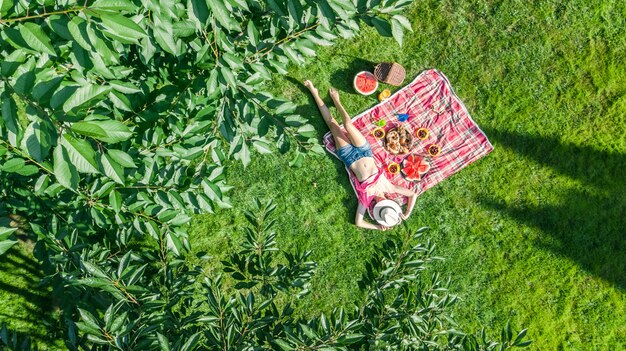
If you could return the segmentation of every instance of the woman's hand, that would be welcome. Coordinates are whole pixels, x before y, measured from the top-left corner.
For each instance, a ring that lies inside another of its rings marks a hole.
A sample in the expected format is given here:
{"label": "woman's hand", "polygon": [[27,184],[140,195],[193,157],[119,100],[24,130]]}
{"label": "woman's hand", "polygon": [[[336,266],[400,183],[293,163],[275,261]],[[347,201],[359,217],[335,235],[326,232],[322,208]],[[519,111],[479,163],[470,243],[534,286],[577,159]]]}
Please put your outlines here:
{"label": "woman's hand", "polygon": [[402,220],[404,220],[408,219],[408,218],[410,214],[411,213],[402,213],[400,216]]}
{"label": "woman's hand", "polygon": [[387,227],[382,225],[377,225],[377,229],[381,231],[386,231],[391,229],[391,227]]}

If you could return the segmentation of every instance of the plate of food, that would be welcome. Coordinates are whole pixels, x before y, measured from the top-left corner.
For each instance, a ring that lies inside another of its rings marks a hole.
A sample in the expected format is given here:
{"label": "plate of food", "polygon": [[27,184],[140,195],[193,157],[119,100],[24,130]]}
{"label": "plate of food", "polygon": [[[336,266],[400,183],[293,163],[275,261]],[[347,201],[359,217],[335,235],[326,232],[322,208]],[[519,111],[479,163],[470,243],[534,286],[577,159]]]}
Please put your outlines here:
{"label": "plate of food", "polygon": [[361,71],[355,76],[354,81],[354,87],[357,92],[365,96],[373,94],[377,90],[378,86],[378,82],[375,77],[373,73],[366,71]]}
{"label": "plate of food", "polygon": [[386,132],[385,139],[384,148],[390,153],[394,155],[398,155],[407,154],[410,150],[413,144],[413,138],[412,133],[407,130],[403,125],[399,125],[399,126],[392,128]]}
{"label": "plate of food", "polygon": [[416,182],[421,180],[421,176],[426,173],[430,170],[430,164],[426,160],[419,156],[414,154],[411,154],[402,161],[402,173],[407,181]]}

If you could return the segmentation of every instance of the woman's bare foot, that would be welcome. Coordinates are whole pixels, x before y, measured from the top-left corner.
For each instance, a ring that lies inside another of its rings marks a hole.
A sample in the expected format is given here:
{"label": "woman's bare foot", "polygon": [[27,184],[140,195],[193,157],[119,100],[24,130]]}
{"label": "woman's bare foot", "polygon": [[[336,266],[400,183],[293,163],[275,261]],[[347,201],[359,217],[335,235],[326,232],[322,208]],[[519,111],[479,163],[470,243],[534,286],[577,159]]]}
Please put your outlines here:
{"label": "woman's bare foot", "polygon": [[310,80],[305,80],[304,82],[304,86],[307,87],[314,96],[319,96],[318,91]]}

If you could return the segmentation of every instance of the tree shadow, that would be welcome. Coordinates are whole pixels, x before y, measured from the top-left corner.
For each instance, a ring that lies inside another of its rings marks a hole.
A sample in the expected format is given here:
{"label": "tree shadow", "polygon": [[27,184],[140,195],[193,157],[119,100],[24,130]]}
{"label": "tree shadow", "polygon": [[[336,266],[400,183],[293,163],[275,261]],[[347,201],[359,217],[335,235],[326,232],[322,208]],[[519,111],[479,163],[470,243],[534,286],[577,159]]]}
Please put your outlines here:
{"label": "tree shadow", "polygon": [[[519,221],[540,229],[548,236],[537,239],[535,245],[575,261],[585,270],[613,284],[621,289],[626,289],[626,178],[623,173],[626,168],[626,155],[614,152],[561,142],[556,138],[524,135],[514,132],[485,129],[486,134],[497,143],[576,181],[580,186],[573,187],[560,195],[561,201],[558,205],[537,203],[536,199],[509,204],[502,199],[484,197],[479,200],[486,206],[503,212]],[[548,192],[559,191],[555,189]]]}
{"label": "tree shadow", "polygon": [[[307,121],[312,124],[317,130],[324,130],[322,137],[328,129],[322,118],[316,103],[309,90],[304,86],[303,82],[299,81],[291,76],[285,76],[285,79],[293,84],[306,96],[309,104],[299,105],[296,108],[295,113],[310,119]],[[327,107],[334,106],[329,96],[320,91],[320,95]]]}
{"label": "tree shadow", "polygon": [[355,75],[361,71],[369,71],[373,73],[376,63],[371,61],[349,55],[341,54],[337,55],[351,57],[353,61],[349,61],[348,67],[334,72],[330,82],[332,86],[341,91],[349,93],[357,93],[354,89],[353,82]]}
{"label": "tree shadow", "polygon": [[[35,326],[58,324],[53,314],[55,307],[50,292],[40,286],[40,282],[43,277],[43,273],[34,258],[24,253],[22,248],[17,245],[0,257],[0,271],[7,273],[0,276],[0,291],[4,292],[0,301],[4,306],[0,312],[0,322],[6,322],[11,329],[16,327],[15,321],[19,321],[21,325],[18,329],[19,332],[29,336],[31,340],[39,344],[50,344],[59,337],[53,333],[49,333],[43,328]],[[24,301],[18,306],[10,300]]]}
{"label": "tree shadow", "polygon": [[[320,137],[319,142],[323,147],[323,136],[328,132],[328,128],[323,120],[316,104],[308,89],[298,80],[290,76],[285,76],[285,79],[294,84],[301,92],[307,96],[309,103],[304,105],[298,105],[295,112],[296,113],[302,116],[306,116],[309,118],[309,122],[319,133]],[[327,151],[323,157],[329,157],[331,158],[337,174],[345,174],[345,176],[340,176],[339,183],[346,189],[349,194],[354,194],[354,192],[344,165],[341,161]],[[351,196],[343,200],[343,204],[347,209],[346,221],[353,221],[357,206],[356,196]],[[327,106],[333,106],[331,98],[327,96],[323,99]]]}

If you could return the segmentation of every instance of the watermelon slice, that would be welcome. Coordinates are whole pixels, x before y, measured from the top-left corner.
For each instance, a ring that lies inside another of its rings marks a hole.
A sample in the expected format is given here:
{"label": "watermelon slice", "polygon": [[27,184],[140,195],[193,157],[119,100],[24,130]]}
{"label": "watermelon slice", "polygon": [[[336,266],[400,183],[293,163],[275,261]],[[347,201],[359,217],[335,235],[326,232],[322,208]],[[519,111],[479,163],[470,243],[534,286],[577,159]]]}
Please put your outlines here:
{"label": "watermelon slice", "polygon": [[373,73],[366,71],[361,71],[355,76],[354,81],[354,86],[356,91],[363,95],[370,95],[376,91],[378,87],[378,83]]}
{"label": "watermelon slice", "polygon": [[421,179],[421,175],[425,173],[430,169],[430,165],[420,157],[416,155],[412,154],[405,158],[402,164],[402,172],[405,176],[408,181],[418,181]]}

